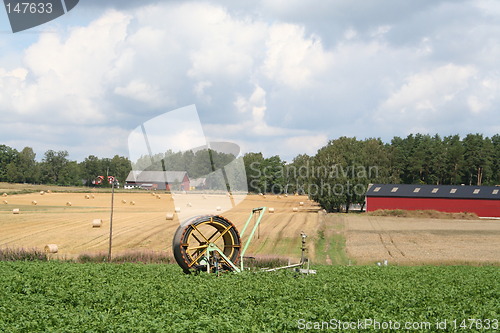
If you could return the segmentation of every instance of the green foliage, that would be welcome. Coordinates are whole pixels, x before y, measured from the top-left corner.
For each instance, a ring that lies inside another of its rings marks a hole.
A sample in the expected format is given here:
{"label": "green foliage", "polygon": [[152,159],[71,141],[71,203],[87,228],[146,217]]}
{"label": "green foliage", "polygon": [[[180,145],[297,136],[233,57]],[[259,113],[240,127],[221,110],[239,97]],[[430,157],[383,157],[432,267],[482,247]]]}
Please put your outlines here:
{"label": "green foliage", "polygon": [[[458,266],[434,267],[317,266],[318,275],[300,276],[292,272],[224,274],[220,277],[205,274],[185,276],[177,265],[96,264],[4,262],[0,266],[0,332],[39,332],[43,331],[74,332],[295,332],[301,324],[335,320],[346,322],[369,319],[385,322],[428,322],[435,326],[435,322],[469,319],[498,319],[500,315],[498,300],[500,296],[500,269],[496,267],[462,267]],[[449,325],[443,332],[456,331]],[[365,331],[382,331],[368,327]],[[419,331],[437,331],[433,325],[432,329]]]}

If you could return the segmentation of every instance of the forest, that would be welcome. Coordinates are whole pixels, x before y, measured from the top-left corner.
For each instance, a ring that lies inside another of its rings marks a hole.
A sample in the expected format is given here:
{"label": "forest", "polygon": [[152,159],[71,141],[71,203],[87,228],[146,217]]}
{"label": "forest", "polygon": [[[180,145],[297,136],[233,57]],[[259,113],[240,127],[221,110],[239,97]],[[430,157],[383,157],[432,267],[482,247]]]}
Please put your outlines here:
{"label": "forest", "polygon": [[321,204],[330,207],[337,207],[342,204],[360,202],[369,183],[378,183],[494,185],[500,184],[500,134],[489,137],[479,134],[469,134],[462,138],[458,135],[442,137],[438,135],[412,134],[404,138],[394,137],[388,144],[374,138],[360,140],[353,137],[342,137],[331,140],[314,155],[300,154],[288,162],[278,155],[266,157],[261,152],[250,152],[238,157],[226,153],[209,150],[174,152],[170,151],[152,157],[144,156],[133,163],[126,157],[116,155],[112,158],[101,158],[91,155],[79,162],[68,159],[69,152],[48,150],[41,160],[37,160],[36,155],[30,146],[19,151],[6,145],[0,145],[0,178],[1,182],[90,186],[97,176],[114,176],[123,184],[131,168],[142,170],[166,170],[187,171],[191,179],[203,177],[236,159],[241,160],[245,167],[248,191],[258,193],[304,193],[319,201],[328,200]]}

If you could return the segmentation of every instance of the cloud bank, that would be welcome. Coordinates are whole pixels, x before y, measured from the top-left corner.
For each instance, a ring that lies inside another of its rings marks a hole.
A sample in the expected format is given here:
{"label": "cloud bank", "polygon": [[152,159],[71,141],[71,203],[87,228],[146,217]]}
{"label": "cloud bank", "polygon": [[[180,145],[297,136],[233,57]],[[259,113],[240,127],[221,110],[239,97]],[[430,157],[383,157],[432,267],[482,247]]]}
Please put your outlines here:
{"label": "cloud bank", "polygon": [[[30,44],[16,35],[0,34],[0,44],[9,52],[0,59],[0,111],[4,118],[0,125],[0,142],[20,149],[30,145],[40,154],[49,149],[66,149],[79,161],[90,154],[106,157],[127,154],[127,139],[129,132],[140,124],[162,113],[193,104],[197,107],[205,133],[210,141],[230,141],[241,145],[242,152],[261,151],[267,156],[277,154],[288,160],[301,153],[313,154],[330,139],[345,135],[361,138],[378,137],[386,140],[416,132],[446,135],[478,132],[491,136],[500,132],[499,100],[500,78],[497,63],[499,58],[500,6],[495,2],[458,1],[380,2],[350,1],[272,1],[234,4],[230,2],[129,2],[125,7],[111,1],[105,9],[90,1],[75,8],[72,21],[55,22],[48,33],[40,32]],[[89,22],[76,21],[79,7]]]}

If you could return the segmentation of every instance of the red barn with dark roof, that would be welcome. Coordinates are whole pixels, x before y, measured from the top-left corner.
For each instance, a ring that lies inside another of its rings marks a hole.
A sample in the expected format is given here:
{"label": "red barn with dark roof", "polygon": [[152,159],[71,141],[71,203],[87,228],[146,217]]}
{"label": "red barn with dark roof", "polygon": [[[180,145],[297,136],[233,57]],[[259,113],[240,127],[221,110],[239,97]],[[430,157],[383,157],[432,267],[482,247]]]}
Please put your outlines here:
{"label": "red barn with dark roof", "polygon": [[481,217],[500,217],[500,187],[496,186],[471,186],[449,185],[419,185],[397,184],[372,184],[368,189],[366,195],[366,211],[374,211],[380,209],[386,209],[391,210],[395,209],[412,210],[435,210],[445,212],[468,212],[475,213]]}

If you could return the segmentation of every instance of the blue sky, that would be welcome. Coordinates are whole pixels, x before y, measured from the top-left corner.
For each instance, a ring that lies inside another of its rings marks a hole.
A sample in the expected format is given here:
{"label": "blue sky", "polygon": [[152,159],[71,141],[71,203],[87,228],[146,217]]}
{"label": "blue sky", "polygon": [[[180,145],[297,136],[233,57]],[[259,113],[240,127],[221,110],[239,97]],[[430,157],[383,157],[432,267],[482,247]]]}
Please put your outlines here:
{"label": "blue sky", "polygon": [[300,153],[313,154],[330,140],[341,136],[378,137],[387,142],[393,137],[417,132],[442,135],[480,133],[491,136],[500,132],[500,3],[496,1],[406,1],[317,0],[221,1],[112,1],[82,0],[71,12],[53,21],[25,32],[11,34],[5,13],[0,10],[0,143],[19,149],[30,145],[41,158],[47,149],[68,150],[71,159],[80,160],[91,154],[103,157],[128,154],[128,136],[140,124],[166,112],[195,104],[208,141],[230,141],[240,145],[242,153],[261,150],[266,156],[279,155],[288,161]]}

